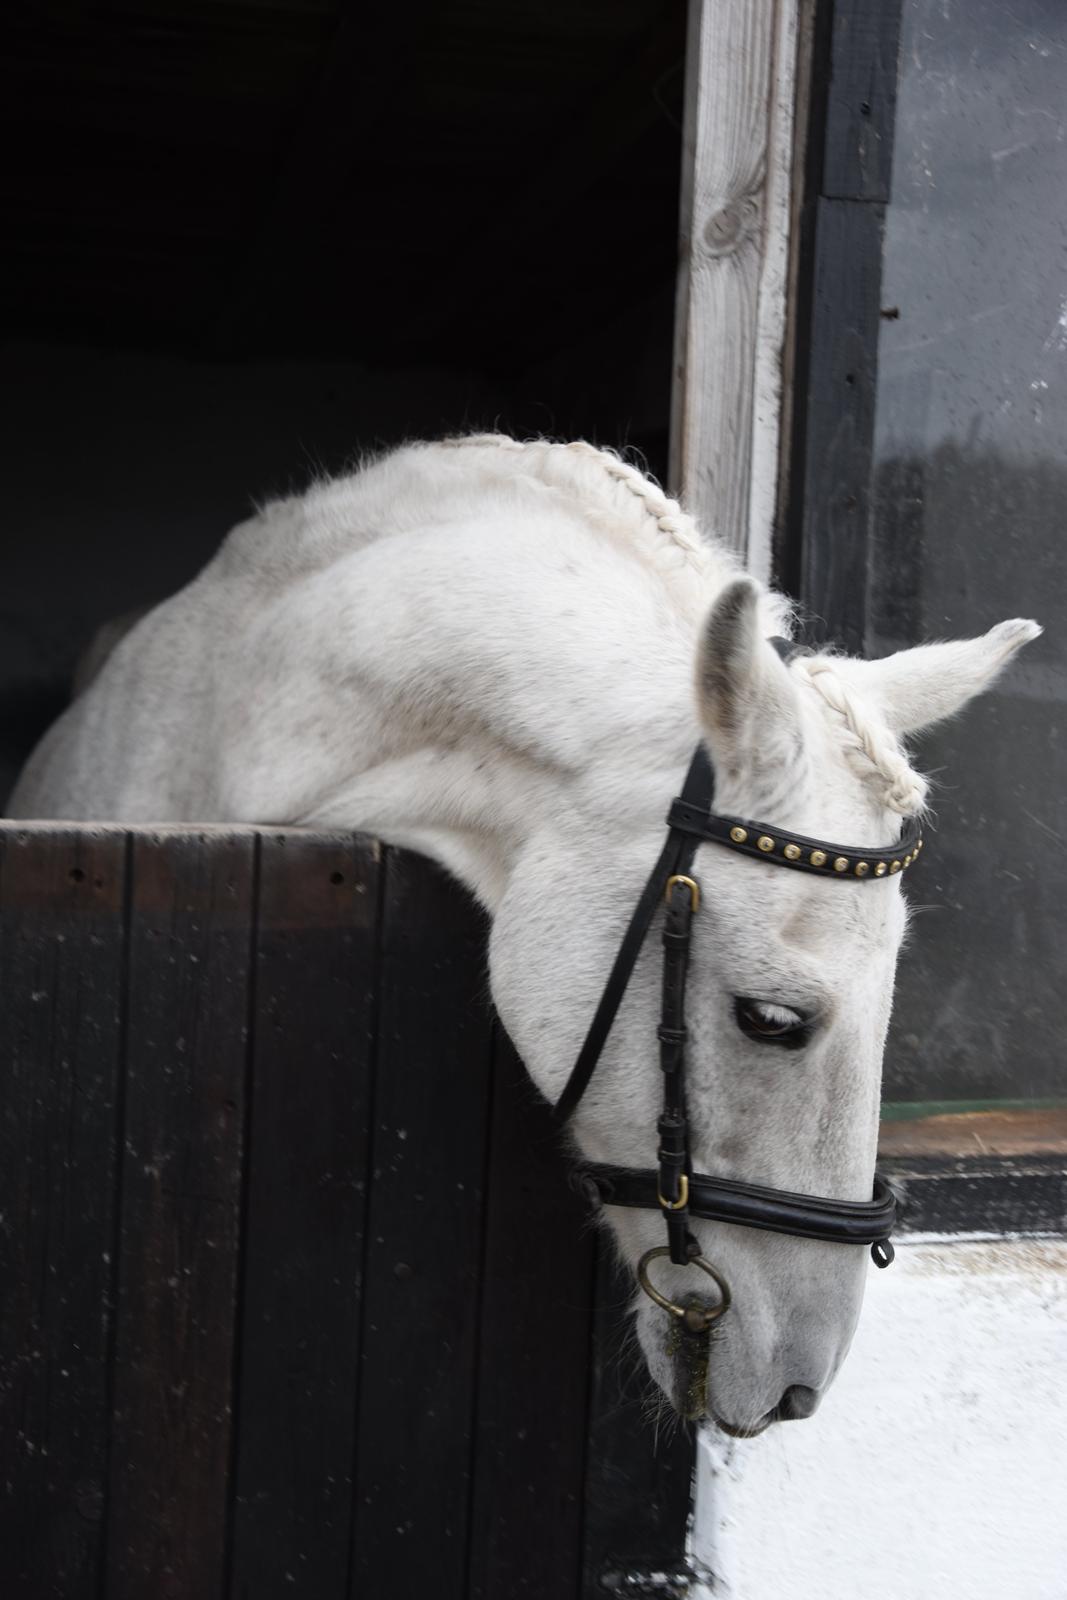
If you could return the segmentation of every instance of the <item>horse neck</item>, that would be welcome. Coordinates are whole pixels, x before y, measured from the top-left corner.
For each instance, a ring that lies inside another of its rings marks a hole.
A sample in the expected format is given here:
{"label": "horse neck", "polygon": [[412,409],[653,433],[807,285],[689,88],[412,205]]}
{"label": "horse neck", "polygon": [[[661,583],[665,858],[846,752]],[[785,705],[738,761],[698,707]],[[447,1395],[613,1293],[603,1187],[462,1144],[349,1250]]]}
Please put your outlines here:
{"label": "horse neck", "polygon": [[[507,522],[491,509],[450,538],[444,530],[381,550],[381,583],[372,580],[378,556],[353,566],[356,617],[344,637],[345,669],[353,680],[374,685],[349,716],[360,766],[309,798],[300,820],[359,828],[438,858],[491,906],[503,891],[510,863],[538,832],[585,822],[617,825],[629,815],[657,819],[698,735],[691,671],[704,595],[693,596],[687,616],[642,565],[598,541],[574,519],[556,514],[514,518]],[[403,609],[418,620],[418,631],[392,634],[393,579],[408,561],[412,575]],[[476,575],[477,581],[456,581],[456,569]]]}

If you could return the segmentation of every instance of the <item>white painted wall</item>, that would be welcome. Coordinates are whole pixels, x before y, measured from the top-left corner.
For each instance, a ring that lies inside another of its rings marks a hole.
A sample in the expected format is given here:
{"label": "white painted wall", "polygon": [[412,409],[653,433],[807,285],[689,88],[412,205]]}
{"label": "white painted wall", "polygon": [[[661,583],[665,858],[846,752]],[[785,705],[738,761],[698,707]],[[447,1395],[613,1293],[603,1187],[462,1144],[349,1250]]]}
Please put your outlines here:
{"label": "white painted wall", "polygon": [[872,1272],[861,1324],[845,1367],[815,1418],[774,1428],[760,1439],[735,1443],[706,1436],[700,1441],[693,1556],[716,1576],[704,1592],[736,1600],[1064,1600],[1067,1595],[1067,1241],[900,1242],[892,1269]]}

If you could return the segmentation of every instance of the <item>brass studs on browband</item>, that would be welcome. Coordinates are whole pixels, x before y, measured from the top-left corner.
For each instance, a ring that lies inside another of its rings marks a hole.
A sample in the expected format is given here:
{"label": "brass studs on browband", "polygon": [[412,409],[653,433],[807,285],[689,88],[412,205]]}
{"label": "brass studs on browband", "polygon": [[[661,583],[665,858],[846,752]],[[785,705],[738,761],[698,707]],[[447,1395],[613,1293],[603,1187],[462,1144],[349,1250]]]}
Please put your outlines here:
{"label": "brass studs on browband", "polygon": [[771,855],[778,849],[782,858],[789,863],[803,863],[815,869],[829,868],[838,874],[850,873],[860,879],[873,875],[876,879],[896,874],[912,866],[925,842],[919,838],[905,857],[871,863],[864,859],[855,860],[845,855],[831,856],[827,850],[820,848],[806,849],[796,842],[781,843],[769,834],[753,835],[751,831],[740,825],[732,825],[729,830],[729,841],[737,845],[754,845],[762,854]]}

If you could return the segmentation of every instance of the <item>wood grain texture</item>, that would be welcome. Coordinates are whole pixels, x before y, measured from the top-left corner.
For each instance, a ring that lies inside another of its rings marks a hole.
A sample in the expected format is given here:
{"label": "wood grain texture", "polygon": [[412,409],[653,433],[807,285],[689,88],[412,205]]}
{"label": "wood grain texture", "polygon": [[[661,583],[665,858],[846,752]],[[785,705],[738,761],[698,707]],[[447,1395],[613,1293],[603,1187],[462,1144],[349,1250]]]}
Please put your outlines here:
{"label": "wood grain texture", "polygon": [[806,188],[800,213],[796,301],[790,365],[794,375],[788,478],[777,557],[781,580],[801,601],[809,618],[809,643],[832,641],[861,654],[866,644],[871,492],[885,205],[890,177],[901,0],[843,0],[817,10],[810,51],[810,113],[806,130]]}
{"label": "wood grain texture", "polygon": [[261,839],[250,1054],[246,1202],[231,1596],[238,1600],[307,1595],[314,1600],[344,1600],[351,1534],[359,1320],[376,1005],[379,869],[377,847],[352,837],[266,832]]}
{"label": "wood grain texture", "polygon": [[396,1592],[399,1574],[406,1593],[464,1600],[473,1422],[478,1356],[478,1310],[493,1031],[485,970],[485,919],[462,889],[440,869],[411,854],[387,852],[377,1065],[361,1352],[352,1600],[366,1600]]}
{"label": "wood grain texture", "polygon": [[646,1575],[652,1591],[651,1574],[669,1574],[678,1580],[677,1593],[687,1593],[685,1553],[694,1466],[695,1431],[666,1417],[657,1422],[650,1402],[650,1377],[633,1337],[632,1310],[634,1295],[633,1273],[619,1264],[607,1235],[598,1237],[597,1281],[583,1535],[584,1596],[594,1597],[613,1592],[626,1593],[636,1574]]}
{"label": "wood grain texture", "polygon": [[948,1158],[1017,1157],[1052,1155],[1067,1157],[1067,1106],[1033,1109],[1007,1109],[991,1108],[979,1111],[946,1112],[903,1120],[883,1122],[879,1132],[879,1157],[895,1159],[910,1155],[937,1156]]}
{"label": "wood grain texture", "polygon": [[0,840],[0,1302],[0,1589],[7,1600],[87,1600],[98,1595],[109,1424],[108,1360],[124,941],[123,907],[126,841],[121,833],[102,838],[67,826],[45,835],[6,828]]}
{"label": "wood grain texture", "polygon": [[813,629],[821,638],[831,638],[850,652],[862,654],[865,648],[868,549],[884,207],[821,199],[817,209],[817,249],[810,319],[811,346],[804,442],[804,535],[800,573],[800,594],[811,613]]}
{"label": "wood grain texture", "polygon": [[538,1097],[513,1050],[501,1034],[496,1065],[482,1297],[476,1451],[467,1600],[576,1600],[583,1593],[581,1563],[595,1250],[586,1202],[573,1185],[550,1110]]}
{"label": "wood grain texture", "polygon": [[0,1048],[0,1236],[5,1294],[0,1299],[1,1592],[18,1600],[266,1600],[302,1591],[317,1600],[360,1600],[404,1590],[460,1600],[600,1594],[602,1577],[645,1557],[650,1571],[674,1568],[681,1558],[681,1466],[649,1454],[650,1436],[620,1404],[615,1353],[629,1285],[610,1287],[592,1365],[595,1241],[552,1118],[494,1023],[488,1006],[484,920],[460,889],[427,861],[392,853],[386,894],[374,844],[347,836],[283,830],[92,829],[0,827]]}
{"label": "wood grain texture", "polygon": [[892,168],[893,134],[897,88],[901,5],[893,0],[834,0],[830,72],[832,88],[827,107],[821,191],[824,197],[889,203]]}
{"label": "wood grain texture", "polygon": [[681,206],[681,254],[676,321],[671,483],[703,525],[744,558],[749,553],[753,466],[760,466],[759,523],[754,554],[763,566],[768,565],[777,473],[781,365],[788,256],[793,67],[796,44],[796,0],[691,0]]}
{"label": "wood grain texture", "polygon": [[242,1160],[242,1133],[255,839],[248,834],[202,836],[190,831],[158,837],[138,832],[133,839],[126,1071],[126,1099],[108,1537],[107,1600],[215,1600],[225,1592],[227,1516],[232,1440],[232,1395]]}

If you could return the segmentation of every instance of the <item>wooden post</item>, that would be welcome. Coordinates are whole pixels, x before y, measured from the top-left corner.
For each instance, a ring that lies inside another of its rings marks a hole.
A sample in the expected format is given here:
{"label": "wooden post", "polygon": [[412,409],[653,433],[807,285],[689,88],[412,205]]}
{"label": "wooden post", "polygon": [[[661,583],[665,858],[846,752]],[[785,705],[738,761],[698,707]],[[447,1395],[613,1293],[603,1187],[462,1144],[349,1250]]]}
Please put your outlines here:
{"label": "wooden post", "polygon": [[809,65],[811,92],[806,142],[808,179],[797,230],[797,280],[788,499],[777,563],[785,585],[801,602],[808,616],[809,643],[831,639],[853,653],[866,648],[866,611],[884,222],[890,191],[902,0],[837,0],[818,9]]}
{"label": "wooden post", "polygon": [[760,577],[769,577],[776,499],[789,250],[797,17],[804,0],[690,0],[681,207],[681,238],[672,416],[671,484],[708,531],[727,542]]}

